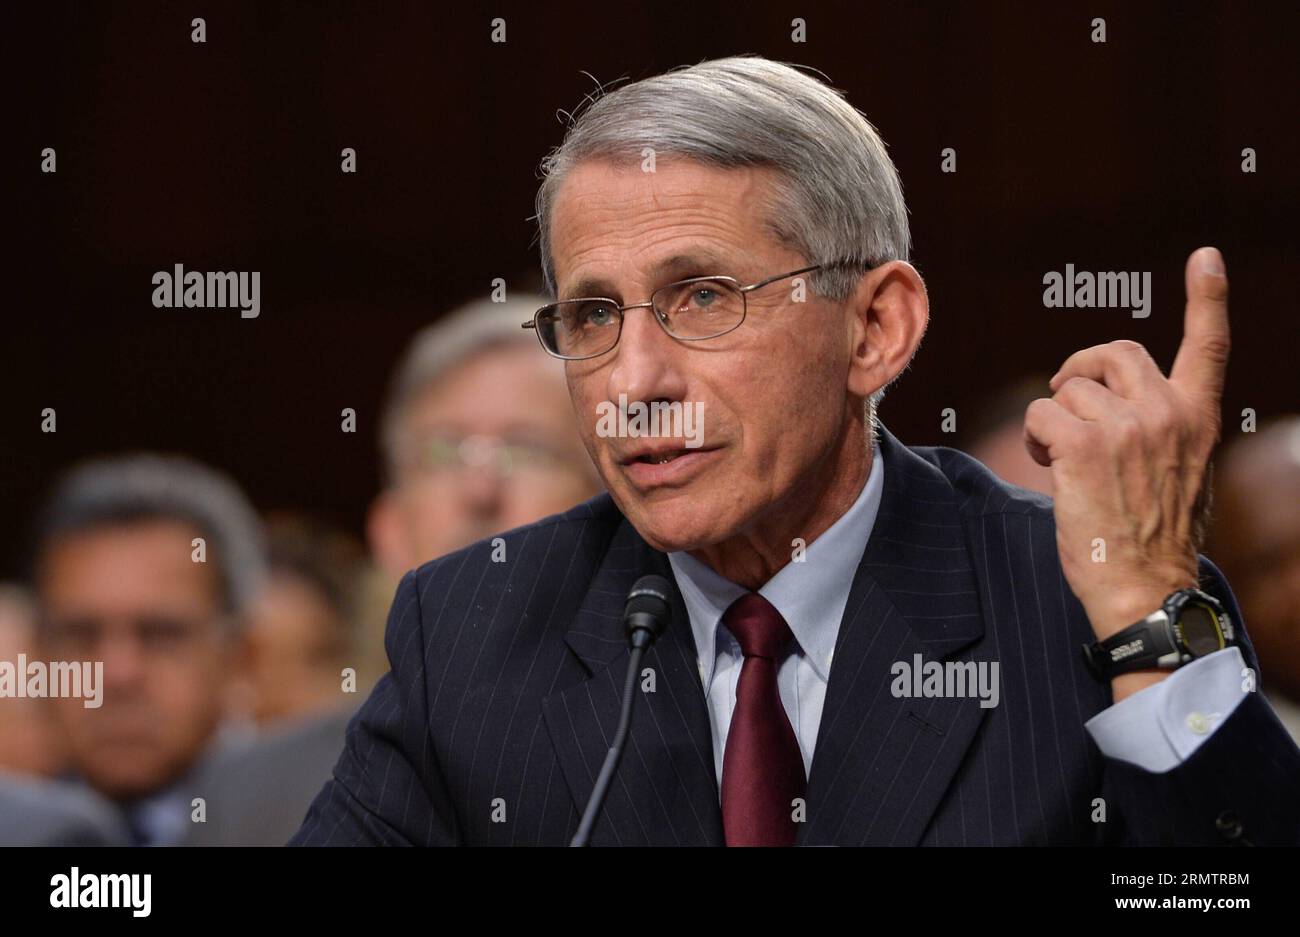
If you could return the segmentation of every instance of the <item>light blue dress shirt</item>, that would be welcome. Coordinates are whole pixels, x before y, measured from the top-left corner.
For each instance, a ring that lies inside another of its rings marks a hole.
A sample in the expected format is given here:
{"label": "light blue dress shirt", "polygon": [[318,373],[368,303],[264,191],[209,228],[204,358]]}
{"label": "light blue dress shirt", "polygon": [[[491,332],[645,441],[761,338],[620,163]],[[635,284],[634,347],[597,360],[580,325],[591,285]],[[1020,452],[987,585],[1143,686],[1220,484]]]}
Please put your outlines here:
{"label": "light blue dress shirt", "polygon": [[[758,590],[783,616],[796,639],[778,671],[779,694],[800,746],[806,777],[810,772],[837,638],[851,586],[871,533],[882,498],[884,463],[877,445],[867,481],[853,505],[835,523]],[[1202,658],[1094,716],[1085,726],[1103,753],[1155,772],[1168,771],[1186,759],[1222,724],[1245,696],[1240,686],[1244,662],[1238,649],[1233,646]],[[726,579],[684,551],[667,555],[689,616],[710,717],[716,777],[721,788],[723,759],[743,659],[738,643],[721,621],[724,612],[746,589]]]}

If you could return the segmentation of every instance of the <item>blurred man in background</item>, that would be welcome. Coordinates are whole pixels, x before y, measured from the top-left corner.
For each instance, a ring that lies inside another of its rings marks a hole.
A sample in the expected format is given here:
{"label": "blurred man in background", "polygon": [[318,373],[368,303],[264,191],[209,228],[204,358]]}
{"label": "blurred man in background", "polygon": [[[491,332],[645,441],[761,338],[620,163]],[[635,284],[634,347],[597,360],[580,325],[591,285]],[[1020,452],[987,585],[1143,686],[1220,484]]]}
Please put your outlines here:
{"label": "blurred man in background", "polygon": [[517,293],[508,302],[477,301],[461,307],[416,334],[395,367],[381,416],[380,448],[385,486],[371,505],[366,534],[379,573],[367,583],[363,672],[375,680],[389,668],[383,646],[383,629],[396,584],[406,571],[482,538],[541,519],[595,494],[602,486],[575,427],[562,363],[537,354],[537,338],[519,325],[549,300],[537,294]]}
{"label": "blurred man in background", "polygon": [[53,705],[75,776],[119,808],[133,843],[152,845],[180,842],[188,830],[198,767],[214,745],[228,709],[246,608],[262,581],[264,561],[259,521],[239,489],[225,477],[188,459],[140,455],[94,461],[71,472],[58,487],[38,522],[34,567],[38,604],[38,635],[41,654],[48,660],[103,662],[102,707],[86,709],[81,698],[58,698]]}
{"label": "blurred man in background", "polygon": [[1219,463],[1219,477],[1215,487],[1215,519],[1208,552],[1230,578],[1264,669],[1263,692],[1293,737],[1300,743],[1300,416],[1291,415],[1267,425],[1254,433],[1243,433],[1228,447]]}
{"label": "blurred man in background", "polygon": [[262,732],[247,744],[227,747],[205,765],[201,786],[208,810],[207,822],[191,826],[186,845],[282,845],[300,823],[314,795],[328,778],[342,748],[347,724],[365,688],[355,675],[346,680],[344,674],[358,669],[359,651],[356,624],[365,559],[360,543],[326,524],[303,516],[280,513],[266,519],[270,571],[267,582],[253,602],[249,613],[247,682],[252,712]]}
{"label": "blurred man in background", "polygon": [[327,780],[342,749],[348,716],[364,693],[340,694],[340,666],[356,666],[362,692],[388,668],[382,634],[396,581],[409,569],[486,536],[537,520],[596,493],[600,484],[575,428],[562,365],[539,354],[534,336],[519,327],[546,299],[526,294],[505,303],[481,302],[466,306],[416,334],[395,370],[381,420],[381,450],[386,487],[372,503],[367,532],[377,568],[359,592],[361,636],[354,661],[338,655],[346,645],[330,641],[350,615],[344,593],[356,583],[354,556],[319,529],[294,531],[271,522],[272,585],[255,604],[251,637],[258,720],[265,725],[343,698],[343,705],[271,732],[246,748],[230,750],[213,761],[204,786],[211,810],[209,823],[194,826],[188,842],[198,845],[282,845],[300,825],[312,798]]}
{"label": "blurred man in background", "polygon": [[600,483],[576,430],[561,362],[539,355],[535,336],[519,326],[549,300],[535,295],[520,295],[504,303],[481,301],[464,307],[417,334],[397,367],[382,416],[380,438],[387,486],[373,503],[368,523],[369,540],[376,558],[394,584],[407,570],[487,536],[514,528],[563,510],[599,491]]}
{"label": "blurred man in background", "polygon": [[[53,721],[49,700],[37,698],[5,698],[0,703],[0,771],[39,777],[52,777],[61,773],[66,765],[66,752]],[[31,659],[37,659],[34,604],[27,592],[17,585],[0,584],[0,661],[18,661],[20,653]]]}
{"label": "blurred man in background", "polygon": [[[66,751],[53,720],[49,699],[0,697],[0,846],[49,845],[120,845],[127,841],[126,831],[111,806],[83,788],[48,780],[65,771]],[[35,607],[26,591],[15,584],[0,585],[0,660],[15,666],[21,655],[32,661],[39,658],[35,632]]]}
{"label": "blurred man in background", "polygon": [[342,704],[341,677],[343,669],[356,666],[358,594],[365,568],[365,555],[361,544],[348,535],[320,521],[301,515],[277,512],[266,519],[269,574],[264,588],[260,590],[250,607],[248,631],[248,676],[251,714],[259,726],[266,727],[328,713]]}
{"label": "blurred man in background", "polygon": [[959,448],[969,453],[1005,481],[1023,488],[1050,496],[1053,492],[1051,471],[1031,458],[1024,443],[1024,422],[1026,409],[1035,399],[1051,395],[1045,375],[1026,378],[998,391],[971,412],[959,416],[963,442]]}

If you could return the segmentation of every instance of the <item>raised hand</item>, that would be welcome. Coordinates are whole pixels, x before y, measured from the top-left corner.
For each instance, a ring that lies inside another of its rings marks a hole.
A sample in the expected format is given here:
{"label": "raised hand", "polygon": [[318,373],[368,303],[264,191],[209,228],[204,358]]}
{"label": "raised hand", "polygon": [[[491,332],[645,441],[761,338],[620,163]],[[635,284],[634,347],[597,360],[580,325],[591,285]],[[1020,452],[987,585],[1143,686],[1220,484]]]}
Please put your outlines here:
{"label": "raised hand", "polygon": [[[1209,460],[1221,428],[1220,404],[1230,343],[1227,305],[1228,285],[1219,251],[1209,246],[1193,253],[1187,262],[1184,336],[1168,379],[1141,344],[1119,340],[1080,351],[1069,357],[1049,383],[1054,397],[1035,400],[1025,412],[1025,440],[1032,457],[1052,470],[1058,553],[1069,585],[1085,609],[1098,639],[1106,638],[1157,609],[1168,593],[1197,583],[1197,553],[1207,492]],[[1113,681],[1116,700],[1164,676],[1160,672],[1128,674]]]}

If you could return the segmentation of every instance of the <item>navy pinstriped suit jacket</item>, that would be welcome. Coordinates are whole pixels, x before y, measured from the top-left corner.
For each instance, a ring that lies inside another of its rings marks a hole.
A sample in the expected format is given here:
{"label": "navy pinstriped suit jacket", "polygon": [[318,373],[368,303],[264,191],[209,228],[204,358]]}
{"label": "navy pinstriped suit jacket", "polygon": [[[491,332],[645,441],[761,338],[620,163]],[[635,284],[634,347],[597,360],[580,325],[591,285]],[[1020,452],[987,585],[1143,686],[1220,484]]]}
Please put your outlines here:
{"label": "navy pinstriped suit jacket", "polygon": [[[1258,693],[1251,693],[1192,757],[1171,772],[1159,775],[1100,755],[1083,723],[1111,703],[1109,690],[1086,673],[1079,650],[1092,629],[1060,572],[1050,501],[1001,482],[971,457],[947,448],[907,448],[882,429],[885,483],[879,515],[853,582],[834,656],[809,782],[801,844],[910,845],[1169,843],[1295,843],[1300,829],[1300,753]],[[651,571],[673,580],[667,557],[648,546],[605,494],[562,514],[505,534],[506,562],[493,562],[489,540],[430,562],[403,577],[390,613],[385,642],[392,667],[351,722],[343,754],[290,844],[567,844],[616,726],[628,651],[620,617],[633,581]],[[669,628],[647,656],[657,688],[638,699],[628,746],[592,844],[721,845],[723,836],[708,717],[687,613],[677,595]],[[928,660],[999,660],[1002,686],[999,706],[984,710],[975,698],[909,699],[891,696],[891,665],[918,653]],[[1242,620],[1229,588],[1216,568],[1203,560],[1203,585]],[[1105,823],[1092,822],[1098,797],[1105,799]],[[1258,667],[1243,633],[1241,649],[1249,666]]]}

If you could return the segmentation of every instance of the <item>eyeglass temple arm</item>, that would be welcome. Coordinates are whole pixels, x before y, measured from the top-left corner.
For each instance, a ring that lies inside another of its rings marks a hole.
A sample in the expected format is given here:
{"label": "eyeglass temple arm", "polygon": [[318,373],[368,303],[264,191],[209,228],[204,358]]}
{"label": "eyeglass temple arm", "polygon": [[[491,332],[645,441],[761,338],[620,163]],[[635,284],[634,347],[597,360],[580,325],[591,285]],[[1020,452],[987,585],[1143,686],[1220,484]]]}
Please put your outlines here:
{"label": "eyeglass temple arm", "polygon": [[779,280],[820,269],[824,265],[818,264],[797,270],[767,278],[756,283],[745,287],[740,288],[740,292],[746,293],[763,287]]}

